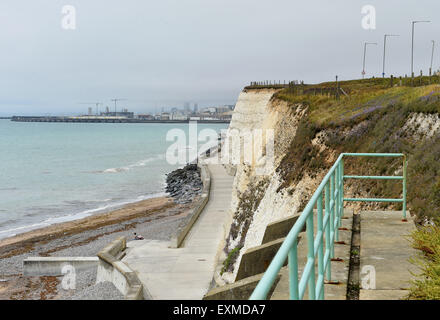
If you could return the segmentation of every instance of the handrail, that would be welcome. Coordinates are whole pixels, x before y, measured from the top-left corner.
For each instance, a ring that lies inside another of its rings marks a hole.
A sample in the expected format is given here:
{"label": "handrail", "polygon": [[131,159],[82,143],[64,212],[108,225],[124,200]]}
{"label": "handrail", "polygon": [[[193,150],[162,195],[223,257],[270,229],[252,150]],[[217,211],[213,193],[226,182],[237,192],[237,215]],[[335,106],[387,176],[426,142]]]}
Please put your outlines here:
{"label": "handrail", "polygon": [[[326,175],[318,187],[284,241],[250,298],[252,300],[262,300],[266,298],[287,258],[288,261],[289,277],[289,290],[290,300],[302,300],[308,286],[308,296],[310,300],[324,299],[324,280],[331,281],[331,260],[334,256],[334,243],[339,240],[339,230],[343,213],[344,201],[389,202],[403,202],[403,219],[406,220],[406,171],[407,163],[405,155],[400,153],[342,153]],[[344,175],[344,157],[403,157],[403,176],[354,176]],[[359,198],[344,198],[344,183],[346,179],[402,180],[403,192],[403,199]],[[307,260],[300,278],[298,274],[298,236],[303,229],[306,224],[307,248]],[[314,210],[316,206],[317,212],[317,230],[315,235],[314,224]],[[317,279],[315,269],[316,259],[318,263]]]}

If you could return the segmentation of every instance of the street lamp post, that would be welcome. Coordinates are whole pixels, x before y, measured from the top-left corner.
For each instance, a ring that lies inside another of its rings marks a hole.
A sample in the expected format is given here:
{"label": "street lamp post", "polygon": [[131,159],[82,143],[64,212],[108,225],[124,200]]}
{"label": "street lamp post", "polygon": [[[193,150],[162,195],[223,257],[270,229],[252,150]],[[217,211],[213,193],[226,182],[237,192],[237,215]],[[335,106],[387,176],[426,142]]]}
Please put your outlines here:
{"label": "street lamp post", "polygon": [[386,53],[386,47],[387,37],[398,36],[400,35],[389,34],[385,34],[384,37],[384,45],[383,62],[383,72],[382,74],[384,79],[385,77],[385,69]]}
{"label": "street lamp post", "polygon": [[432,21],[412,21],[412,41],[411,58],[411,73],[412,81],[413,83],[414,75],[414,34],[415,24],[418,23],[429,23]]}
{"label": "street lamp post", "polygon": [[435,42],[436,41],[432,40],[432,49],[431,62],[429,72],[430,77],[432,74],[433,61],[434,57],[435,46]]}
{"label": "street lamp post", "polygon": [[365,78],[365,74],[366,74],[365,70],[366,58],[366,53],[367,45],[377,45],[377,43],[366,42],[364,43],[364,47],[363,64],[363,68],[362,75],[363,79]]}

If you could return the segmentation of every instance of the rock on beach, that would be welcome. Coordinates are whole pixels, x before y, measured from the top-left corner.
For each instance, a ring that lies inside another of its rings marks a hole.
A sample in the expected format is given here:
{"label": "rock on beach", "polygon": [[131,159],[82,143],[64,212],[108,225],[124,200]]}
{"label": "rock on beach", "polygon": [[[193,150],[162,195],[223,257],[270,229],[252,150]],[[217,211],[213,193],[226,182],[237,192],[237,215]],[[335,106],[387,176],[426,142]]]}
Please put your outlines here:
{"label": "rock on beach", "polygon": [[203,188],[203,184],[201,179],[200,170],[196,164],[187,164],[186,166],[180,169],[173,171],[167,175],[166,184],[167,182],[166,191],[173,199],[176,203],[180,204],[184,204],[189,203],[193,201],[195,197],[201,194]]}

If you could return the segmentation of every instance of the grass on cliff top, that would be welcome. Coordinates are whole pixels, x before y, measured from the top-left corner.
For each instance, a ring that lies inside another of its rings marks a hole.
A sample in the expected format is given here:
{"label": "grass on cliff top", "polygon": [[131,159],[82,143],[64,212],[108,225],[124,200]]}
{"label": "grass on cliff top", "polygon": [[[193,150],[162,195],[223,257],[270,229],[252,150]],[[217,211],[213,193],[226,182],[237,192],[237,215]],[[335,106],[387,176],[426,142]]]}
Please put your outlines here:
{"label": "grass on cliff top", "polygon": [[[333,88],[336,86],[335,82],[331,82],[308,86],[303,87],[310,92],[316,89],[317,94],[298,94],[287,88],[277,93],[277,97],[292,104],[303,104],[309,106],[309,120],[313,122],[317,127],[338,126],[352,122],[356,123],[367,118],[370,113],[383,110],[391,105],[401,104],[412,107],[407,111],[432,113],[440,111],[440,104],[426,103],[429,98],[431,102],[440,100],[440,86],[437,84],[426,85],[420,87],[400,86],[389,87],[389,79],[369,79],[367,80],[357,80],[340,82],[340,86],[344,91],[348,92],[348,96],[341,94],[339,100],[325,94],[320,94],[320,89]],[[394,84],[398,84],[399,79],[395,79]],[[423,83],[427,83],[427,79],[423,78]]]}
{"label": "grass on cliff top", "polygon": [[411,262],[419,268],[419,274],[415,274],[416,278],[412,281],[408,298],[415,300],[440,300],[440,227],[430,226],[418,229],[411,234],[411,239],[413,248],[417,249],[418,253],[416,257],[412,257]]}
{"label": "grass on cliff top", "polygon": [[[317,134],[323,130],[326,134],[325,143],[330,151],[337,154],[343,152],[394,153],[405,153],[408,157],[408,204],[412,214],[416,215],[416,221],[421,223],[427,219],[440,224],[440,135],[436,135],[431,138],[414,139],[413,134],[418,128],[403,129],[408,118],[412,112],[440,113],[440,85],[434,84],[418,87],[403,86],[388,88],[374,82],[364,86],[365,82],[353,81],[351,87],[344,83],[340,85],[350,91],[350,95],[339,100],[321,95],[291,95],[288,89],[279,92],[277,97],[287,100],[294,109],[298,103],[305,103],[309,106],[307,116],[301,119],[289,150],[286,154],[277,170],[285,180],[279,190],[296,184],[306,172],[311,176],[317,172],[328,169],[332,164],[328,152],[311,143]],[[401,159],[366,159],[361,161],[346,162],[347,172],[363,175],[394,175],[401,170]],[[362,181],[353,183],[353,191],[375,197],[401,197],[401,184],[392,181]],[[401,204],[393,204],[395,210],[401,210]],[[385,202],[382,206],[390,206]]]}

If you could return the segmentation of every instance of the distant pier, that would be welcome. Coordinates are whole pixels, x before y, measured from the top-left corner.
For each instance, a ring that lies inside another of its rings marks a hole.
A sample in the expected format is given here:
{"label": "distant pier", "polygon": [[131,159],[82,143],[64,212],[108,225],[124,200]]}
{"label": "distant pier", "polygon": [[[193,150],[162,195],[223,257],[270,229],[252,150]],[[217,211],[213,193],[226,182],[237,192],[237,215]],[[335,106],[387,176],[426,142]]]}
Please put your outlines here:
{"label": "distant pier", "polygon": [[107,117],[103,118],[97,117],[68,117],[46,116],[14,116],[7,119],[11,119],[11,121],[20,122],[53,122],[76,123],[167,123],[174,124],[181,123],[183,124],[188,123],[191,121],[196,121],[199,123],[230,123],[230,119],[202,120],[204,119],[197,120],[193,120],[189,119],[185,120],[148,120],[132,118],[114,117],[113,118]]}

